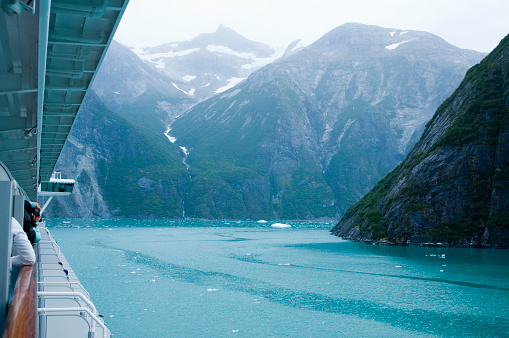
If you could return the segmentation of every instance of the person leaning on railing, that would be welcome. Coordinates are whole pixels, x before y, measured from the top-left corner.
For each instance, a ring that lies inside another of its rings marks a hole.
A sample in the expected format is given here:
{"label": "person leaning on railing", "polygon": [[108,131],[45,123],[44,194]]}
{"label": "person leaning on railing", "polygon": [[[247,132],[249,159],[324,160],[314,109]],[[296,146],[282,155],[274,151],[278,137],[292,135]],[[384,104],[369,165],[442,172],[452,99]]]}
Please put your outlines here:
{"label": "person leaning on railing", "polygon": [[27,235],[28,238],[32,244],[39,242],[40,238],[40,233],[38,228],[37,223],[41,221],[41,208],[39,203],[30,202],[25,199],[24,208],[24,214],[23,229]]}
{"label": "person leaning on railing", "polygon": [[10,293],[9,301],[12,295],[19,271],[20,267],[26,265],[31,265],[35,264],[35,253],[33,249],[32,245],[28,239],[27,235],[17,220],[13,217],[11,222],[12,242],[11,269],[11,278]]}

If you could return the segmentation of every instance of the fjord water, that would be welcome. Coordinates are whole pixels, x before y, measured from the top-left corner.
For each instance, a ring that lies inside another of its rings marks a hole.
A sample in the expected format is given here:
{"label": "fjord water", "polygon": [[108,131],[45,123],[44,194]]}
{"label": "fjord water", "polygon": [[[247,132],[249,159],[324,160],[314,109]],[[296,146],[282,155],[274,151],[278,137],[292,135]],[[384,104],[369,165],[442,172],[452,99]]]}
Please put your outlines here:
{"label": "fjord water", "polygon": [[341,240],[327,232],[334,225],[322,222],[288,222],[293,228],[280,229],[253,222],[140,220],[98,220],[52,219],[45,222],[73,268],[116,337],[338,337],[342,336],[407,337],[445,336],[450,337],[509,337],[509,250],[400,247],[376,246]]}

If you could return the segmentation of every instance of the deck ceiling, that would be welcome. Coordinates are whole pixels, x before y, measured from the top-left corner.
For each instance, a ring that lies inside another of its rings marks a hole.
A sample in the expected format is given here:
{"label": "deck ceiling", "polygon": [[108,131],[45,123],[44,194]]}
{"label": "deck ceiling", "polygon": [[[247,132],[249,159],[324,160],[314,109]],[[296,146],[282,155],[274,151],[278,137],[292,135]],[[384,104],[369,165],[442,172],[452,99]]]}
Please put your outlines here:
{"label": "deck ceiling", "polygon": [[50,8],[47,1],[33,1],[33,8],[28,8],[19,15],[10,16],[4,10],[0,11],[0,161],[4,162],[16,180],[27,193],[32,200],[36,200],[38,182],[49,180],[77,115],[90,87],[127,5],[128,0],[52,0]]}

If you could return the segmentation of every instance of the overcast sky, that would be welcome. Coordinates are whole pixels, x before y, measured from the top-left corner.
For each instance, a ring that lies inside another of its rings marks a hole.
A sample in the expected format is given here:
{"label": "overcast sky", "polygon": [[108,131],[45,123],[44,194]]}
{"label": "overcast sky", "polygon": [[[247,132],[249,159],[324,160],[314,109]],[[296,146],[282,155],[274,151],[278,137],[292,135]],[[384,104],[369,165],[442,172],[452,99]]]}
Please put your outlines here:
{"label": "overcast sky", "polygon": [[272,46],[287,46],[292,40],[301,39],[311,42],[317,39],[335,27],[348,22],[355,22],[391,28],[426,31],[437,35],[459,47],[485,52],[491,51],[509,31],[509,0],[178,0],[131,0],[115,35],[116,40],[126,45],[134,47],[154,46],[173,41],[189,40],[202,33],[213,33],[220,23],[231,28],[248,39],[266,43]]}

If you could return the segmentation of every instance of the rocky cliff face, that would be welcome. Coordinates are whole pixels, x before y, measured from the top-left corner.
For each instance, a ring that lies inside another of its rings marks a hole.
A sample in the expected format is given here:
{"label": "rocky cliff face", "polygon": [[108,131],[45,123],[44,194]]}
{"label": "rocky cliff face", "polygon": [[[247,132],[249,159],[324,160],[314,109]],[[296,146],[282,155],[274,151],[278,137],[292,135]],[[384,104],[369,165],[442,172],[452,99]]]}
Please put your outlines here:
{"label": "rocky cliff face", "polygon": [[[79,182],[71,205],[60,199],[61,216],[119,216],[221,218],[236,219],[299,219],[338,218],[405,157],[438,106],[458,85],[469,67],[482,58],[480,53],[459,49],[430,34],[353,24],[336,28],[312,45],[300,50],[296,44],[289,47],[285,57],[253,73],[242,83],[198,104],[183,114],[196,100],[182,91],[180,85],[191,78],[175,78],[142,61],[131,50],[113,43],[94,84],[99,95],[84,106],[57,166]],[[240,38],[226,28],[212,34],[172,48],[172,53],[203,47],[210,53],[208,46],[222,44],[239,53],[249,51],[260,58],[271,54],[266,46]],[[237,55],[236,65],[250,61]],[[179,62],[195,54],[179,55]],[[170,128],[166,127],[178,117]]]}
{"label": "rocky cliff face", "polygon": [[404,162],[388,175],[358,203],[350,208],[333,230],[333,234],[349,239],[370,242],[380,240],[391,243],[466,246],[507,246],[509,242],[509,63],[509,37],[506,37],[495,50],[480,63],[470,70],[457,90],[437,111],[421,138]]}
{"label": "rocky cliff face", "polygon": [[100,217],[161,217],[178,218],[182,217],[182,186],[187,185],[188,178],[186,169],[179,156],[180,150],[161,135],[144,134],[143,130],[134,127],[130,122],[107,109],[92,91],[83,106],[57,163],[56,170],[63,172],[63,177],[75,179],[77,182],[71,196],[55,197],[44,214],[49,217],[79,217],[83,218]]}
{"label": "rocky cliff face", "polygon": [[252,74],[246,81],[234,88],[199,104],[174,122],[171,133],[177,138],[177,144],[189,150],[188,162],[193,180],[186,195],[187,214],[193,217],[220,218],[270,218],[303,219],[340,216],[403,159],[419,137],[426,123],[440,104],[459,84],[467,69],[481,59],[481,53],[459,49],[428,33],[405,31],[348,23],[337,28],[306,48],[277,61]]}

